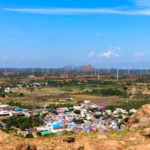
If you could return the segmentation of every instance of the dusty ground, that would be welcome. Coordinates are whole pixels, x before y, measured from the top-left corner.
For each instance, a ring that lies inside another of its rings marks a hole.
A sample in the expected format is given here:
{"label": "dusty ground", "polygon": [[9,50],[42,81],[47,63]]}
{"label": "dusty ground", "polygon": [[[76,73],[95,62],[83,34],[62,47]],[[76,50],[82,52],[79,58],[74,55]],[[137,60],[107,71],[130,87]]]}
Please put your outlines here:
{"label": "dusty ground", "polygon": [[103,97],[96,96],[84,95],[74,95],[72,96],[78,100],[82,100],[80,101],[85,100],[91,100],[92,103],[97,104],[105,104],[106,105],[114,103],[113,104],[120,102],[119,103],[125,102],[126,100],[130,100],[132,99],[120,98],[115,96]]}
{"label": "dusty ground", "polygon": [[[101,104],[108,105],[114,103],[112,104],[120,103],[124,102],[128,100],[132,100],[130,99],[128,99],[116,97],[115,96],[113,97],[102,97],[86,95],[72,95],[70,96],[66,94],[59,94],[61,95],[54,97],[56,96],[50,95],[52,96],[48,95],[43,96],[37,95],[36,96],[36,104],[38,105],[45,104],[49,104],[56,103],[56,99],[57,101],[58,102],[57,98],[58,99],[63,100],[65,100],[65,98],[71,97],[75,98],[76,101],[72,102],[75,103],[79,101],[90,100],[91,102],[92,103],[97,104]],[[2,98],[0,98],[0,101],[4,103],[6,103],[10,101],[18,102],[22,104],[28,105],[32,105],[33,102],[32,95],[31,96],[19,97]],[[69,103],[67,100],[66,103]]]}
{"label": "dusty ground", "polygon": [[127,129],[119,132],[112,132],[108,134],[85,134],[73,136],[75,137],[75,142],[71,143],[68,143],[63,141],[64,137],[53,137],[49,138],[31,139],[22,139],[18,137],[11,136],[7,134],[0,131],[0,150],[29,150],[28,148],[30,147],[30,150],[135,150],[150,150],[150,139],[140,135],[138,132],[134,131],[130,131],[130,133]]}

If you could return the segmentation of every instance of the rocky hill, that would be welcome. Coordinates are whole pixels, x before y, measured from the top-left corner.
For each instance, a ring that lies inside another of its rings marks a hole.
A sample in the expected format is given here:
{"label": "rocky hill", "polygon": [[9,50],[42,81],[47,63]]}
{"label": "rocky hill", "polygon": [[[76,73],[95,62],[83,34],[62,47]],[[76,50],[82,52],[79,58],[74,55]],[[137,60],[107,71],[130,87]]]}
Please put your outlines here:
{"label": "rocky hill", "polygon": [[80,71],[90,72],[91,71],[95,71],[95,68],[93,66],[89,65],[85,66],[84,66],[80,68]]}

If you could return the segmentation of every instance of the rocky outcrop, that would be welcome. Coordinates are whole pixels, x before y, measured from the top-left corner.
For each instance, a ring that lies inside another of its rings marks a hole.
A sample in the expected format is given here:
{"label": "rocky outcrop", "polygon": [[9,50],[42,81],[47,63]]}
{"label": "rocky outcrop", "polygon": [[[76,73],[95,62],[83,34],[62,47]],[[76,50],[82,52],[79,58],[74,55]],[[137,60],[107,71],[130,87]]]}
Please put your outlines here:
{"label": "rocky outcrop", "polygon": [[150,136],[150,128],[146,128],[140,133],[144,136]]}
{"label": "rocky outcrop", "polygon": [[131,127],[138,127],[142,129],[143,128],[150,128],[150,104],[146,104],[148,105],[143,105],[136,113],[131,116],[128,122],[128,126]]}

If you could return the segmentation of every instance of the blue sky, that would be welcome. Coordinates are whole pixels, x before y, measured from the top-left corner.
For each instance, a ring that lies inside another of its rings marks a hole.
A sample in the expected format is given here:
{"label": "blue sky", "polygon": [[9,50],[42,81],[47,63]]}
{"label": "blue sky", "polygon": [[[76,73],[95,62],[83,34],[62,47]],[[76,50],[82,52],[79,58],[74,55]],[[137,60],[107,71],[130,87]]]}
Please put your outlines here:
{"label": "blue sky", "polygon": [[54,67],[71,66],[69,65],[77,66],[90,64],[96,67],[103,67],[138,68],[150,68],[150,0],[21,0],[0,0],[0,53],[1,51],[0,60],[0,67]]}

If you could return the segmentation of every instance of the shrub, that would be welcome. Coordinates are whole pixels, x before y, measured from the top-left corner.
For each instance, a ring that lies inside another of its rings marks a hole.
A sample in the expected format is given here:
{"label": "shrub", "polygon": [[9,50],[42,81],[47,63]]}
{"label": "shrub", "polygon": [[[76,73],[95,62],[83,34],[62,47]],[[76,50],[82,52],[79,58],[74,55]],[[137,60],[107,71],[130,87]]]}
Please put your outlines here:
{"label": "shrub", "polygon": [[26,135],[25,138],[33,138],[33,137],[32,133],[30,133]]}
{"label": "shrub", "polygon": [[76,114],[80,114],[80,110],[75,110],[74,113]]}
{"label": "shrub", "polygon": [[20,97],[24,97],[24,93],[20,93],[20,95],[19,93]]}
{"label": "shrub", "polygon": [[84,120],[82,119],[73,119],[73,120],[76,124],[80,124],[84,123]]}

